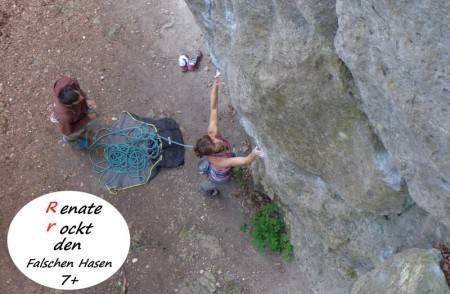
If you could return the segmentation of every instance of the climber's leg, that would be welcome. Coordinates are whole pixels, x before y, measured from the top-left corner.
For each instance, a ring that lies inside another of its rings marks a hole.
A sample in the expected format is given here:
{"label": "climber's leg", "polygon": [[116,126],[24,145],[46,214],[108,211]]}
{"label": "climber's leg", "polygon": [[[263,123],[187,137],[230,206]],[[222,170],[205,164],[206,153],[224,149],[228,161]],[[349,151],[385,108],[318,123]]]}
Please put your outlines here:
{"label": "climber's leg", "polygon": [[207,179],[200,184],[200,191],[204,192],[206,195],[207,196],[215,196],[219,194],[220,192],[218,188],[219,188],[220,184],[215,183],[209,179]]}

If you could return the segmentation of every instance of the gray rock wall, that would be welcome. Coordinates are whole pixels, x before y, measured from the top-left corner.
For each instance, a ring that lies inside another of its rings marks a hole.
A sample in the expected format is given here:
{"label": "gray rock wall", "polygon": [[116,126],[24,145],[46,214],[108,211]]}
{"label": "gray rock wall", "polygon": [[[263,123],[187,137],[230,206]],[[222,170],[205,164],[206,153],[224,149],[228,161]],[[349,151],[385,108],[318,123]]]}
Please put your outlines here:
{"label": "gray rock wall", "polygon": [[406,1],[348,0],[344,1],[338,0],[336,9],[339,19],[339,28],[335,42],[338,54],[349,68],[355,78],[357,87],[361,94],[362,106],[372,125],[393,157],[407,183],[411,197],[422,207],[435,216],[443,223],[450,227],[450,71],[450,1],[443,0],[435,1],[414,0]]}
{"label": "gray rock wall", "polygon": [[449,294],[450,290],[448,286],[444,275],[440,268],[439,263],[442,257],[439,251],[434,249],[429,250],[417,249],[410,249],[396,255],[374,270],[362,276],[354,285],[351,294],[373,294],[377,293],[396,294],[421,294],[426,293],[445,294]]}
{"label": "gray rock wall", "polygon": [[[245,129],[267,152],[268,158],[254,169],[255,179],[266,192],[279,199],[286,209],[297,259],[309,276],[315,293],[347,293],[358,276],[370,270],[404,248],[433,246],[440,240],[450,240],[449,205],[450,200],[448,157],[448,114],[448,91],[436,90],[434,81],[448,66],[448,57],[435,73],[436,66],[416,68],[410,55],[387,66],[394,81],[408,80],[424,91],[444,93],[430,98],[433,102],[424,101],[419,108],[423,116],[412,114],[392,96],[403,91],[394,92],[378,78],[385,75],[371,75],[384,53],[392,55],[396,47],[384,46],[383,41],[389,43],[382,26],[370,41],[357,41],[367,37],[363,30],[358,40],[348,41],[355,37],[356,21],[376,22],[375,15],[367,13],[358,6],[370,1],[332,1],[294,0],[288,1],[186,0],[204,33],[214,60],[224,75],[227,88]],[[440,148],[433,159],[419,143],[428,141]],[[413,81],[422,74],[430,76],[430,82]],[[401,66],[417,69],[414,73],[403,73]],[[424,137],[428,132],[425,126],[431,127],[433,140]],[[442,16],[439,21],[449,24],[448,17]],[[393,2],[378,1],[377,7]],[[435,25],[445,33],[442,22]],[[399,14],[411,12],[400,7]],[[390,26],[395,27],[403,23],[393,22]],[[379,55],[368,55],[372,49]],[[369,23],[360,25],[364,28],[370,27]],[[403,26],[400,31],[407,31],[408,27]],[[401,50],[397,55],[408,54]],[[445,0],[433,1],[445,4]],[[416,119],[417,125],[409,124]],[[389,23],[391,18],[382,18]]]}

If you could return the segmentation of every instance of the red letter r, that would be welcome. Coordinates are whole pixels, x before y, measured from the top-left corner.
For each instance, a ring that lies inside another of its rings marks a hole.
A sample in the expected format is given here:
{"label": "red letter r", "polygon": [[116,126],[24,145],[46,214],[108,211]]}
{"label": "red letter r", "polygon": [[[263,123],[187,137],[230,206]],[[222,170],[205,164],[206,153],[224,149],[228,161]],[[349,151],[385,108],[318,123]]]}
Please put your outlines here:
{"label": "red letter r", "polygon": [[54,208],[59,204],[55,201],[51,201],[48,206],[46,212],[47,213],[50,211],[48,210],[52,210],[54,214],[55,212],[56,214],[56,210]]}
{"label": "red letter r", "polygon": [[47,229],[47,233],[54,225],[55,227],[56,223],[49,223]]}

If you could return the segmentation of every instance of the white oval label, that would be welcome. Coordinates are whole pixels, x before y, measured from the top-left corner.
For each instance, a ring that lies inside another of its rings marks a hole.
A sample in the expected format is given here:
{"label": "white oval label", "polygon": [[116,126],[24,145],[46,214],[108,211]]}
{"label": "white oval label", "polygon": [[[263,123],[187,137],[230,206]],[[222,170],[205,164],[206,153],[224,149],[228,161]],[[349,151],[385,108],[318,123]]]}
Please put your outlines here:
{"label": "white oval label", "polygon": [[20,271],[33,281],[48,287],[64,290],[72,290],[86,288],[100,283],[112,276],[122,265],[127,257],[130,245],[130,236],[126,221],[117,209],[106,201],[96,196],[86,193],[74,191],[62,191],[44,195],[33,200],[27,204],[19,211],[10,224],[7,240],[9,253],[13,261]]}

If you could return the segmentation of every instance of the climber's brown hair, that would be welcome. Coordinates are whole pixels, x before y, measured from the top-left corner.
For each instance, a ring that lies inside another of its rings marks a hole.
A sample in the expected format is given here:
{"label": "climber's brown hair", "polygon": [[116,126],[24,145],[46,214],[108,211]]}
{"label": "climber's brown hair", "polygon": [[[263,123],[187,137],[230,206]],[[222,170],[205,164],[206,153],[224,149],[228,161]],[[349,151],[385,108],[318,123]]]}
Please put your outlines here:
{"label": "climber's brown hair", "polygon": [[204,136],[197,140],[194,149],[195,154],[199,157],[211,155],[217,153],[224,151],[224,146],[217,146],[212,140],[209,135],[204,135]]}
{"label": "climber's brown hair", "polygon": [[205,135],[198,139],[195,145],[194,150],[195,154],[199,157],[212,154],[215,153],[214,143],[208,135]]}

